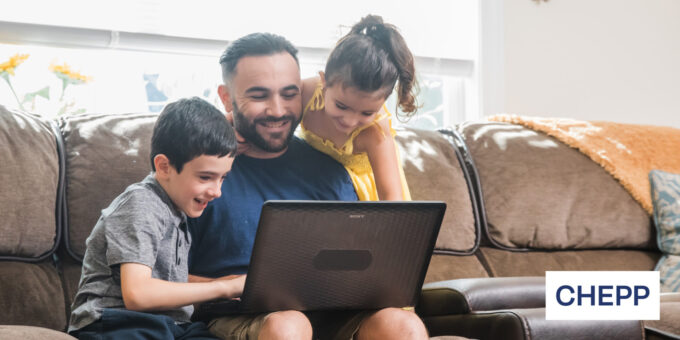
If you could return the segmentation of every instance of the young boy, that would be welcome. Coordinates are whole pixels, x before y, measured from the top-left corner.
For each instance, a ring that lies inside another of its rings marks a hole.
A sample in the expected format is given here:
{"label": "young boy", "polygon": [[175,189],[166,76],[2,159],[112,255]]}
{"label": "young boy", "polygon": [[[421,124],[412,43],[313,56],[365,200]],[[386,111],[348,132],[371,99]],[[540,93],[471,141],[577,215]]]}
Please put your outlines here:
{"label": "young boy", "polygon": [[204,100],[195,97],[167,104],[154,127],[151,144],[151,160],[152,172],[141,182],[131,185],[105,209],[86,242],[87,248],[84,258],[79,288],[74,301],[70,320],[69,333],[82,339],[183,339],[214,338],[203,323],[189,323],[193,304],[217,298],[233,298],[241,296],[246,276],[229,276],[210,282],[188,283],[188,256],[191,240],[186,221],[187,217],[199,217],[209,202],[220,196],[222,183],[233,162],[236,149],[236,141],[233,129],[221,112]]}

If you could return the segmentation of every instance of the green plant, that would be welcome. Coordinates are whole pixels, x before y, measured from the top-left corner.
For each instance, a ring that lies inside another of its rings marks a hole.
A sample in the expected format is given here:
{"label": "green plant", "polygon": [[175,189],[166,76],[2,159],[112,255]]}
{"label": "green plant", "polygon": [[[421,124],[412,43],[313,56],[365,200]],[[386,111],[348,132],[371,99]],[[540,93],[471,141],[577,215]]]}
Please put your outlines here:
{"label": "green plant", "polygon": [[[4,79],[17,102],[19,108],[25,111],[34,111],[36,107],[36,99],[40,97],[50,101],[50,87],[46,86],[35,91],[23,94],[23,99],[20,100],[12,84],[11,80],[15,75],[16,68],[24,62],[30,56],[27,54],[16,54],[7,61],[0,64],[0,76]],[[48,69],[62,82],[61,93],[58,102],[59,109],[56,113],[57,115],[81,113],[86,109],[75,109],[75,101],[67,101],[65,98],[66,91],[69,85],[79,85],[89,82],[92,78],[73,71],[65,62],[61,65],[51,64]],[[31,104],[30,110],[26,110],[25,104]]]}

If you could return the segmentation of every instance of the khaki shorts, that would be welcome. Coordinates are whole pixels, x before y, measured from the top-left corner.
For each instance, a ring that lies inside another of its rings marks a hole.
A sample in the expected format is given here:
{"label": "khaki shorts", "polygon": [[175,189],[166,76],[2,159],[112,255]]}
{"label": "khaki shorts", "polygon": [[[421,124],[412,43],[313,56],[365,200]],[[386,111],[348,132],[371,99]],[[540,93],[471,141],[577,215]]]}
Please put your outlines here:
{"label": "khaki shorts", "polygon": [[[314,331],[313,339],[326,340],[351,340],[358,331],[361,324],[364,320],[372,315],[376,311],[323,311],[321,312],[306,312],[304,313],[309,319]],[[262,327],[265,318],[267,314],[257,314],[253,315],[243,315],[227,316],[212,320],[208,325],[211,332],[222,339],[229,340],[256,340]]]}

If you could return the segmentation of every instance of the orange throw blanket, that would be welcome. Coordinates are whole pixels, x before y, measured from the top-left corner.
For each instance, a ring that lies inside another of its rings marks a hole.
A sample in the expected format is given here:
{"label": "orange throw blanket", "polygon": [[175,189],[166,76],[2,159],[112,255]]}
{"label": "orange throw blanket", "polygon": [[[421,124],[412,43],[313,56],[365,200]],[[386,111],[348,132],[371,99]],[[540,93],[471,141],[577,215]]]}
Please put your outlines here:
{"label": "orange throw blanket", "polygon": [[545,133],[582,152],[604,168],[623,185],[651,216],[653,210],[648,175],[650,170],[657,169],[680,174],[680,129],[668,127],[627,124],[608,122],[582,121],[567,119],[531,117],[512,115],[497,115],[488,118],[492,121],[512,123]]}

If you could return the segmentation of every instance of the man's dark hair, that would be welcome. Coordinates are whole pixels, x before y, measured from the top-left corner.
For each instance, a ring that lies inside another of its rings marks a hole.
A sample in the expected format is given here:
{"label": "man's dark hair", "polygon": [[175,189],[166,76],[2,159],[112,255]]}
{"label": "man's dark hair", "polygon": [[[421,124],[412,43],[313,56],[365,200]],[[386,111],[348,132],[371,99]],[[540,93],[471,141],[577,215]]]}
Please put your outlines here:
{"label": "man's dark hair", "polygon": [[201,155],[211,155],[222,157],[226,155],[235,156],[237,144],[233,128],[224,115],[215,106],[200,98],[195,97],[188,99],[182,99],[166,105],[154,126],[151,143],[151,153],[150,158],[152,168],[155,172],[154,157],[159,154],[163,154],[169,159],[169,163],[180,173],[184,164]]}
{"label": "man's dark hair", "polygon": [[240,59],[247,56],[268,56],[283,52],[288,52],[294,59],[299,66],[299,62],[297,56],[298,51],[288,40],[281,36],[269,33],[252,33],[233,41],[225,50],[220,58],[220,62],[222,69],[222,75],[225,85],[229,83],[233,77],[236,66]]}

